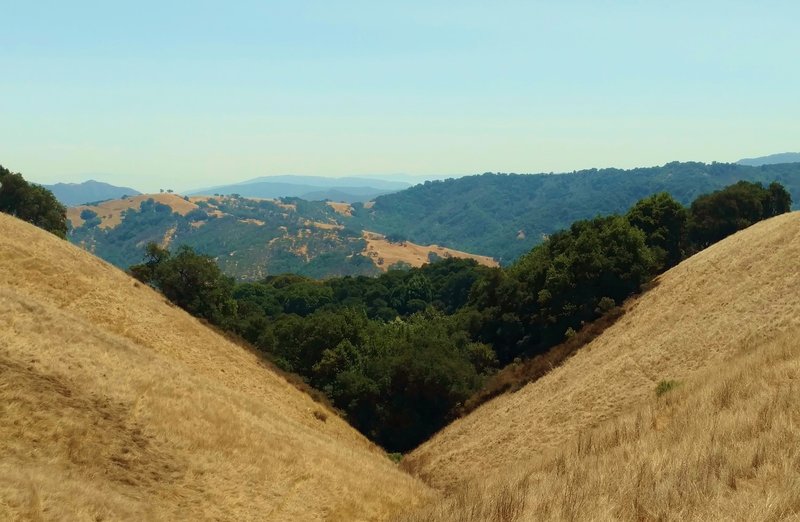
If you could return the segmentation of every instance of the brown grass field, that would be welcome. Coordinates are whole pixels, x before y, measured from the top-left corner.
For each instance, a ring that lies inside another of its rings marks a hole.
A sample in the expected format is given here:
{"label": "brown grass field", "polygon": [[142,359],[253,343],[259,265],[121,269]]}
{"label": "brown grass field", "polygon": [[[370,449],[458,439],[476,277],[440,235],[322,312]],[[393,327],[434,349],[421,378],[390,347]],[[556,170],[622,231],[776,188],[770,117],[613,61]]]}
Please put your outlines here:
{"label": "brown grass field", "polygon": [[160,203],[170,206],[174,212],[184,215],[199,207],[194,203],[184,200],[182,196],[176,194],[161,193],[157,194],[144,194],[126,198],[106,201],[95,206],[81,205],[67,209],[67,217],[75,228],[80,227],[85,221],[79,217],[82,211],[88,209],[94,211],[101,219],[100,228],[113,228],[119,225],[122,219],[122,212],[131,208],[138,209],[141,203],[151,198]]}
{"label": "brown grass field", "polygon": [[0,473],[0,520],[200,520],[390,520],[410,522],[573,520],[800,520],[800,212],[765,221],[722,241],[662,275],[653,289],[625,304],[625,315],[554,369],[514,393],[499,396],[449,426],[404,459],[402,467],[440,491],[435,491],[393,465],[386,456],[330,411],[287,382],[248,350],[227,340],[110,265],[34,227],[0,214]]}
{"label": "brown grass field", "polygon": [[424,246],[406,241],[400,242],[390,242],[381,234],[367,231],[363,231],[363,236],[367,244],[362,254],[368,257],[380,268],[386,272],[394,263],[403,262],[415,267],[419,267],[429,262],[429,254],[435,254],[442,258],[456,258],[473,259],[482,265],[495,267],[500,265],[493,258],[469,253],[434,245]]}
{"label": "brown grass field", "polygon": [[349,203],[328,201],[327,204],[336,212],[342,215],[347,216],[352,216],[352,207]]}
{"label": "brown grass field", "polygon": [[119,270],[54,236],[0,213],[0,464],[0,520],[380,520],[433,494],[419,481],[403,473],[379,450],[338,417],[263,364],[258,356],[222,337]]}
{"label": "brown grass field", "polygon": [[[764,221],[707,249],[661,276],[657,287],[629,303],[626,315],[561,366],[515,393],[496,398],[440,432],[406,458],[404,466],[448,494],[447,498],[400,519],[409,521],[504,520],[718,520],[774,520],[800,517],[800,344],[800,212]],[[657,399],[655,391],[661,381],[675,381],[681,384]]]}

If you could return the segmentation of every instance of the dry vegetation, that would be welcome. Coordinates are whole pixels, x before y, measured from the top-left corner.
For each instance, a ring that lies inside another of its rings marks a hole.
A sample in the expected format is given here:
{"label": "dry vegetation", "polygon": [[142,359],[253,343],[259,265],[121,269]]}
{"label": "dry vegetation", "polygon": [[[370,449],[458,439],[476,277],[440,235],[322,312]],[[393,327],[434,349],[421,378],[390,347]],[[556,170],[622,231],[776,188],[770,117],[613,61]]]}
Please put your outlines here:
{"label": "dry vegetation", "polygon": [[170,206],[174,211],[184,216],[198,207],[194,202],[184,200],[180,195],[167,193],[145,194],[126,198],[106,201],[94,206],[82,205],[75,207],[70,207],[67,211],[67,217],[71,222],[74,228],[80,227],[84,221],[80,216],[81,212],[88,209],[96,212],[101,221],[99,228],[113,228],[120,224],[122,219],[122,212],[131,208],[138,209],[141,203],[149,199],[153,199],[157,202]]}
{"label": "dry vegetation", "polygon": [[352,206],[348,203],[328,201],[327,204],[336,212],[344,216],[348,216],[348,217],[352,215]]}
{"label": "dry vegetation", "polygon": [[363,236],[367,244],[363,254],[368,257],[380,268],[385,271],[398,262],[407,263],[415,268],[429,262],[429,254],[435,254],[442,258],[456,258],[475,259],[478,263],[488,266],[498,266],[497,262],[490,257],[471,254],[436,245],[424,246],[405,241],[399,242],[390,242],[383,235],[374,232],[364,231]]}
{"label": "dry vegetation", "polygon": [[562,448],[509,468],[504,476],[461,486],[442,501],[400,518],[406,522],[555,520],[785,520],[800,517],[800,403],[797,396],[800,391],[800,327],[767,342],[746,343],[727,364],[698,373],[657,397],[655,386],[641,407],[594,429],[584,431]]}
{"label": "dry vegetation", "polygon": [[425,486],[403,473],[381,452],[334,414],[266,367],[256,355],[218,335],[181,310],[167,304],[160,295],[93,256],[30,225],[0,213],[0,441],[0,519],[67,520],[87,519],[168,520],[230,519],[241,520],[375,520],[432,495]]}
{"label": "dry vegetation", "polygon": [[[443,430],[405,459],[404,466],[434,485],[452,492],[449,501],[415,516],[410,520],[469,520],[653,518],[715,518],[714,512],[736,518],[745,505],[756,518],[779,517],[800,510],[800,461],[797,454],[798,408],[784,398],[797,395],[800,328],[800,270],[800,213],[792,213],[757,224],[700,253],[660,277],[656,288],[627,305],[626,315],[561,366],[513,394],[498,397]],[[687,383],[665,393],[661,403],[654,398],[659,383],[669,379]]]}

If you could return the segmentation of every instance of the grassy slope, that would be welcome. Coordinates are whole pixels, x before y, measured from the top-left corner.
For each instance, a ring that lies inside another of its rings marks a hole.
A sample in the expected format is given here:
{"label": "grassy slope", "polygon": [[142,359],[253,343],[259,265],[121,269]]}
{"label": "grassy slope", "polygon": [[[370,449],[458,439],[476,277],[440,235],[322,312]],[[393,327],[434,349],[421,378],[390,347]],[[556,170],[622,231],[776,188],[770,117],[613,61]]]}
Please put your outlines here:
{"label": "grassy slope", "polygon": [[347,520],[384,518],[399,506],[413,504],[431,493],[420,483],[400,472],[382,453],[342,421],[266,367],[252,353],[228,341],[110,265],[30,225],[0,213],[0,378],[0,519],[200,519]]}
{"label": "grassy slope", "polygon": [[[746,396],[760,381],[747,382],[741,375],[730,377],[723,362],[749,348],[757,348],[777,338],[778,350],[790,350],[795,358],[800,330],[800,271],[796,268],[800,252],[800,213],[792,213],[763,222],[733,236],[690,259],[660,277],[659,286],[628,305],[630,309],[623,318],[564,365],[514,394],[497,398],[442,431],[406,458],[406,465],[436,486],[452,489],[486,477],[547,470],[551,475],[523,488],[541,500],[558,490],[556,478],[559,468],[552,468],[552,458],[599,426],[651,401],[657,383],[664,379],[699,379],[698,374],[710,370],[709,380],[694,381],[710,395],[720,386],[734,386],[731,397]],[[618,509],[620,500],[613,488],[614,475],[609,471],[607,485],[586,504],[598,509]],[[684,430],[694,429],[700,434],[723,408],[710,407],[689,427],[676,424],[676,438]],[[798,431],[796,406],[788,405],[774,416],[790,416],[775,440],[785,444],[786,430]],[[629,449],[646,452],[629,458],[664,467],[661,453],[648,454],[648,445]],[[592,482],[576,475],[572,480],[580,498],[588,498]],[[721,459],[733,458],[734,450],[718,440],[710,443]],[[795,380],[775,384],[775,398],[797,390]],[[782,475],[787,478],[798,472],[797,453],[791,454]],[[583,466],[597,465],[600,457],[583,454],[582,461],[571,468],[575,474]],[[675,472],[695,473],[694,463],[674,461]],[[633,471],[625,469],[622,461],[613,472],[622,484]],[[785,370],[796,377],[796,358]],[[721,438],[727,437],[721,423],[716,430]],[[759,407],[758,403],[736,405],[745,409]],[[780,454],[783,448],[777,445],[768,449]],[[669,446],[676,459],[679,446]],[[581,513],[595,512],[587,506]]]}
{"label": "grassy slope", "polygon": [[79,216],[83,210],[90,210],[95,212],[101,220],[99,228],[113,228],[119,225],[122,219],[122,212],[131,209],[138,209],[142,202],[151,199],[171,207],[174,212],[184,215],[199,207],[193,203],[186,201],[180,195],[165,193],[159,194],[145,194],[133,196],[123,199],[108,200],[93,206],[87,205],[81,205],[67,208],[67,217],[71,222],[73,227],[81,227],[85,221]]}
{"label": "grassy slope", "polygon": [[800,390],[800,328],[795,328],[770,341],[746,346],[725,364],[695,374],[659,398],[652,393],[638,408],[586,432],[556,450],[509,467],[504,476],[496,476],[455,489],[447,498],[397,518],[405,522],[473,522],[539,520],[800,520],[800,446],[797,442],[800,425],[800,402],[796,401]]}

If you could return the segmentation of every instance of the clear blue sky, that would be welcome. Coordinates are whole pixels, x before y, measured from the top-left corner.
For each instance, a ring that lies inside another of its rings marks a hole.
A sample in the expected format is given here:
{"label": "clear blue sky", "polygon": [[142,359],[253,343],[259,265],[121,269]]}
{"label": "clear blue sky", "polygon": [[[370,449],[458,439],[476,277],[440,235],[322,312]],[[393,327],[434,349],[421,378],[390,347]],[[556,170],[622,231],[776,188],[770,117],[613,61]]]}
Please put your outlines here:
{"label": "clear blue sky", "polygon": [[77,181],[93,177],[146,190],[200,186],[286,172],[332,176],[401,173],[428,175],[506,172],[569,171],[586,167],[656,165],[672,160],[733,161],[745,156],[800,150],[800,1],[782,1],[435,1],[392,1],[126,2],[23,2],[0,0],[0,164],[40,182]]}

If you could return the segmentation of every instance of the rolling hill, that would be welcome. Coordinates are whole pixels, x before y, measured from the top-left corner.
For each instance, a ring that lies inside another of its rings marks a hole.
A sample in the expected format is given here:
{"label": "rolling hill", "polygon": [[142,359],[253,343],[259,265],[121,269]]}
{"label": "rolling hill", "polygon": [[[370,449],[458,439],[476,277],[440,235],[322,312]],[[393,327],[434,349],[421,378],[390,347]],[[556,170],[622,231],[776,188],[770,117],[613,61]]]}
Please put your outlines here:
{"label": "rolling hill", "polygon": [[97,181],[90,180],[82,183],[59,183],[51,185],[42,185],[46,188],[51,191],[62,204],[68,207],[112,199],[119,199],[125,196],[132,196],[139,195],[140,192],[128,187],[120,187]]}
{"label": "rolling hill", "polygon": [[486,265],[497,265],[489,256],[478,256],[436,245],[425,246],[403,241],[389,241],[382,235],[348,227],[351,206],[345,203],[313,202],[292,198],[279,200],[230,197],[181,196],[174,194],[154,194],[73,207],[66,212],[71,225],[69,236],[70,240],[123,269],[141,261],[146,243],[153,241],[168,247],[187,245],[213,257],[227,274],[242,279],[259,279],[271,274],[292,272],[319,278],[341,275],[375,275],[399,263],[417,267],[435,257],[473,258]]}
{"label": "rolling hill", "polygon": [[766,156],[751,158],[746,158],[738,161],[737,164],[751,166],[757,166],[788,163],[800,163],[800,153],[796,152],[788,152],[786,153],[779,153]]}
{"label": "rolling hill", "polygon": [[[286,182],[294,177],[259,178],[229,187],[240,196],[191,196],[188,206],[180,197],[169,193],[71,208],[69,216],[73,226],[69,239],[122,268],[140,261],[143,247],[149,240],[175,246],[186,244],[217,259],[225,272],[240,279],[258,279],[270,274],[290,272],[317,278],[352,275],[375,275],[392,264],[388,259],[416,265],[440,254],[438,244],[454,257],[470,256],[508,265],[551,234],[570,225],[575,221],[625,211],[638,200],[660,191],[667,191],[685,205],[698,196],[744,179],[766,184],[776,181],[784,185],[796,203],[800,201],[800,163],[753,167],[731,164],[673,163],[658,167],[628,170],[602,169],[555,175],[488,174],[425,183],[362,203],[309,201],[299,198],[263,198],[238,189]],[[391,244],[378,253],[368,239],[373,233],[392,239]],[[140,205],[149,199],[170,208],[148,206],[143,212]],[[85,210],[97,213],[99,221],[80,217]],[[309,182],[321,183],[325,178],[309,178]]]}
{"label": "rolling hill", "polygon": [[757,224],[708,248],[659,277],[655,288],[626,304],[625,316],[557,369],[515,393],[499,397],[450,425],[405,458],[404,465],[428,482],[451,493],[447,500],[400,519],[404,520],[677,519],[782,519],[800,514],[799,451],[796,443],[800,412],[796,397],[800,366],[800,272],[795,261],[800,255],[800,213],[789,213]]}
{"label": "rolling hill", "polygon": [[126,520],[378,520],[431,494],[425,486],[403,473],[381,452],[327,408],[293,386],[250,351],[224,338],[119,270],[84,251],[33,226],[0,213],[0,397],[0,519]]}
{"label": "rolling hill", "polygon": [[635,202],[654,193],[666,191],[683,204],[688,204],[699,195],[717,190],[741,180],[769,183],[777,180],[790,192],[796,204],[800,201],[800,163],[757,167],[718,163],[710,164],[673,162],[660,167],[630,169],[595,169],[563,174],[486,174],[425,183],[396,193],[379,197],[370,205],[353,204],[353,227],[374,231],[390,236],[399,236],[419,244],[442,244],[452,248],[481,255],[489,255],[506,265],[541,242],[547,236],[570,225],[575,221],[602,215],[624,212]]}
{"label": "rolling hill", "polygon": [[296,197],[310,201],[334,200],[351,203],[368,201],[378,196],[398,191],[410,187],[409,183],[382,179],[353,177],[333,178],[314,176],[279,175],[261,177],[238,183],[186,191],[190,195],[238,195],[249,198],[273,198]]}

